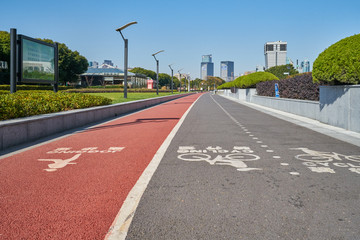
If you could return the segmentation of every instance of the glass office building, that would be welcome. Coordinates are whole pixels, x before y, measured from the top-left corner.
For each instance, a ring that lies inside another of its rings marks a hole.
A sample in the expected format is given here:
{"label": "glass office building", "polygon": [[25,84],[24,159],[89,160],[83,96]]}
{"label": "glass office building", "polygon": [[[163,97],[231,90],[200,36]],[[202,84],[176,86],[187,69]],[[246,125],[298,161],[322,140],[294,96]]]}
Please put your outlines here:
{"label": "glass office building", "polygon": [[227,82],[235,80],[234,79],[234,62],[230,61],[221,61],[220,66],[220,77]]}
{"label": "glass office building", "polygon": [[204,55],[202,56],[201,69],[201,79],[203,80],[207,80],[208,76],[214,76],[214,64],[212,62],[212,55]]}

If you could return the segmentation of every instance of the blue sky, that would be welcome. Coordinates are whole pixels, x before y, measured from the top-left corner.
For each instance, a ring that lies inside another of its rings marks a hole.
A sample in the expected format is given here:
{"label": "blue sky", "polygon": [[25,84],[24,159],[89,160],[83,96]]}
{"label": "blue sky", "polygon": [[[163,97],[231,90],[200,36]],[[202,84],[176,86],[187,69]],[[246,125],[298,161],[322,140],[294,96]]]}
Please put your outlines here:
{"label": "blue sky", "polygon": [[70,49],[78,51],[90,61],[102,63],[104,59],[109,59],[123,69],[124,44],[120,34],[114,30],[129,22],[135,21],[139,23],[126,29],[122,32],[129,41],[129,67],[141,67],[156,71],[156,64],[152,54],[160,50],[166,50],[158,55],[160,63],[160,72],[171,74],[168,65],[174,63],[173,67],[175,71],[182,69],[184,73],[190,73],[192,78],[200,77],[200,64],[202,55],[212,54],[216,76],[220,75],[220,61],[234,61],[236,77],[245,71],[254,70],[256,66],[265,64],[263,48],[266,41],[288,41],[288,56],[294,61],[308,59],[312,63],[323,50],[341,39],[360,32],[360,0],[344,0],[340,1],[326,0],[304,0],[300,1],[282,0],[267,1],[263,0],[206,0],[170,0],[166,1],[154,0],[110,0],[104,1],[80,0],[44,1],[12,0],[1,2],[0,30],[10,31],[10,28],[16,28],[18,33],[32,37],[49,38],[67,45]]}

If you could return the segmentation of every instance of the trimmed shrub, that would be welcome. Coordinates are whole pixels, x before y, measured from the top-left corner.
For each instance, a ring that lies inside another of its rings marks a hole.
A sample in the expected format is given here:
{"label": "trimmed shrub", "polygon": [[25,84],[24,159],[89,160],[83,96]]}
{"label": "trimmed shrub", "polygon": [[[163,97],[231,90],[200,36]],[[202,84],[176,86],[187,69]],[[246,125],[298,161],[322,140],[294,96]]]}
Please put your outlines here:
{"label": "trimmed shrub", "polygon": [[234,87],[234,81],[230,81],[232,82],[227,82],[217,87],[217,89],[229,89],[233,87]]}
{"label": "trimmed shrub", "polygon": [[260,82],[276,80],[279,80],[276,76],[271,73],[265,72],[256,72],[251,74],[243,76],[242,76],[234,80],[234,86],[238,88],[252,88],[256,87],[256,84]]}
{"label": "trimmed shrub", "polygon": [[236,78],[233,82],[228,82],[219,86],[218,89],[229,89],[233,87],[240,88],[255,88],[257,83],[266,81],[279,80],[276,76],[271,73],[265,72],[256,72],[254,73]]}
{"label": "trimmed shrub", "polygon": [[49,91],[23,91],[21,92],[17,92],[13,94],[0,94],[0,120],[12,119],[16,118],[25,117],[42,114],[51,113],[75,109],[86,108],[96,106],[112,104],[112,100],[108,98],[77,93],[68,93],[62,92],[56,93]]}
{"label": "trimmed shrub", "polygon": [[314,81],[320,81],[329,82],[332,84],[356,84],[360,83],[360,34],[358,34],[353,36],[345,38],[332,45],[321,53],[318,57],[314,62],[313,67],[313,77]]}
{"label": "trimmed shrub", "polygon": [[279,94],[281,98],[286,98],[307,100],[318,101],[319,99],[319,87],[321,83],[313,82],[312,73],[303,73],[305,74],[300,74],[290,78],[277,81],[271,81],[258,83],[256,87],[257,91],[257,95],[264,96],[275,97],[275,83],[278,83],[279,90]]}

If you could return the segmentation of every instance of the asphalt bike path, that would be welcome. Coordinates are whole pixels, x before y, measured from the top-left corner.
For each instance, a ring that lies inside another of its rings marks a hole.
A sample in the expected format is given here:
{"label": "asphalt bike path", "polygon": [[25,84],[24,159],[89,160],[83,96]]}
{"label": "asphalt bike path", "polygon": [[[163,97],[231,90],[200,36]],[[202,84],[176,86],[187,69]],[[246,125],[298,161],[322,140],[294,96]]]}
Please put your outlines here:
{"label": "asphalt bike path", "polygon": [[216,95],[206,94],[201,96],[192,108],[167,149],[157,169],[143,194],[128,230],[126,239],[258,239],[303,239],[312,240],[347,239],[351,240],[360,239],[360,148],[356,146],[274,117]]}
{"label": "asphalt bike path", "polygon": [[16,154],[0,158],[0,239],[104,239],[128,194],[165,139],[183,115],[201,94],[194,94],[141,111],[71,135]]}

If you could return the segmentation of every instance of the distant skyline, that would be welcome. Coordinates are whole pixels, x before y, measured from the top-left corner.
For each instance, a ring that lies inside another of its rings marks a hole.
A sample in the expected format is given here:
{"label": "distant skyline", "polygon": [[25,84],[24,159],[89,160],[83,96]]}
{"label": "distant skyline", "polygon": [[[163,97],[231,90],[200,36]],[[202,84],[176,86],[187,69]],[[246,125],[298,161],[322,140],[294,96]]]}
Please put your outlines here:
{"label": "distant skyline", "polygon": [[200,65],[203,55],[212,54],[215,76],[220,76],[220,61],[234,61],[234,76],[238,76],[246,71],[255,70],[257,65],[265,66],[264,43],[281,40],[288,43],[287,55],[295,64],[297,59],[301,62],[308,59],[312,65],[319,54],[331,45],[341,39],[359,33],[360,19],[358,12],[360,1],[356,0],[312,0],[294,1],[276,0],[270,1],[260,0],[246,1],[224,0],[220,2],[213,0],[200,0],[196,1],[182,0],[165,1],[155,0],[151,1],[139,0],[128,1],[120,0],[111,0],[104,2],[89,0],[70,1],[66,0],[53,4],[43,0],[26,1],[14,0],[1,2],[0,30],[9,32],[11,28],[16,28],[18,33],[37,38],[48,38],[65,44],[72,50],[76,50],[90,61],[103,62],[106,58],[122,69],[123,65],[124,43],[119,33],[114,29],[133,21],[139,22],[123,31],[124,36],[129,39],[129,67],[141,67],[156,71],[156,64],[151,54],[161,50],[166,50],[156,56],[160,62],[160,72],[170,74],[169,63],[176,73],[180,68],[185,73],[190,73],[192,79],[200,78]]}

